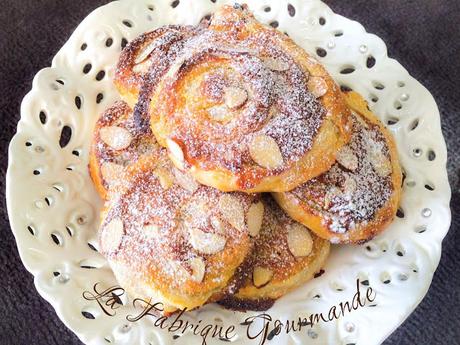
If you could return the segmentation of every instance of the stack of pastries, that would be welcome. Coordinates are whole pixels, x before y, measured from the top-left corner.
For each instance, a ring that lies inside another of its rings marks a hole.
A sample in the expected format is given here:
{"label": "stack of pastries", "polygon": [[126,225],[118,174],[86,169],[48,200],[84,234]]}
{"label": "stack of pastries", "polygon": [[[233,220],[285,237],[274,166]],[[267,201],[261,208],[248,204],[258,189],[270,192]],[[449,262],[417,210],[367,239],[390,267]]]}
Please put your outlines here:
{"label": "stack of pastries", "polygon": [[91,176],[100,195],[105,201],[99,234],[100,250],[107,259],[120,285],[134,296],[163,303],[165,315],[184,308],[190,310],[214,301],[235,309],[266,310],[278,298],[312,278],[322,268],[329,254],[330,244],[364,243],[382,231],[396,215],[401,189],[401,173],[393,137],[369,110],[365,101],[355,92],[343,93],[321,65],[284,34],[260,24],[244,6],[222,6],[210,19],[204,19],[198,26],[166,26],[140,36],[128,44],[122,51],[113,81],[123,101],[116,102],[101,115],[95,127],[89,165]]}

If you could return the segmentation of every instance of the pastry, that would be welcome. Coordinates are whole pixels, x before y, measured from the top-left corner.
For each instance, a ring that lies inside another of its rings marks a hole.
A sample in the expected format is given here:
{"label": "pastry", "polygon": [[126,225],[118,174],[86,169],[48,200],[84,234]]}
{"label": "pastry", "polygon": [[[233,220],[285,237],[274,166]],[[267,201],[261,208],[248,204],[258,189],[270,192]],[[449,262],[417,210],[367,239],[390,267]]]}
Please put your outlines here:
{"label": "pastry", "polygon": [[243,285],[236,294],[227,296],[220,301],[221,304],[234,309],[245,310],[266,310],[279,298],[288,292],[309,280],[322,268],[328,256],[330,247],[329,242],[314,235],[304,226],[288,217],[269,195],[265,195],[259,205],[257,210],[253,212],[252,223],[261,223],[260,231],[255,239],[255,245],[249,263],[249,267],[242,272],[243,280]]}
{"label": "pastry", "polygon": [[[168,60],[169,68],[154,87],[140,92],[139,102],[150,114],[151,128],[160,145],[167,147],[171,159],[178,168],[188,172],[201,183],[225,191],[263,192],[268,191],[287,191],[328,170],[334,162],[336,151],[349,140],[348,118],[349,112],[339,88],[322,66],[285,35],[256,21],[245,5],[236,7],[224,6],[211,17],[207,29],[200,23],[200,31],[186,42],[173,62]],[[155,73],[155,65],[164,66],[166,57],[157,60],[148,73]]]}
{"label": "pastry", "polygon": [[89,171],[97,191],[102,199],[108,199],[109,189],[116,189],[124,181],[127,170],[140,159],[159,155],[160,148],[151,132],[149,127],[140,128],[134,121],[133,110],[124,102],[118,101],[104,112],[97,121],[95,126],[90,154]]}
{"label": "pastry", "polygon": [[402,176],[395,144],[393,137],[380,121],[369,111],[366,103],[358,93],[350,92],[345,95],[348,104],[352,110],[352,116],[353,128],[351,141],[338,152],[336,164],[326,173],[286,193],[274,193],[275,198],[283,209],[294,219],[308,227],[320,237],[327,239],[333,243],[362,243],[369,240],[382,231],[393,219],[396,214],[399,203],[401,191]]}
{"label": "pastry", "polygon": [[159,160],[154,159],[138,168],[129,170],[135,174],[125,179],[128,186],[111,201],[103,213],[99,237],[101,252],[107,259],[119,283],[127,292],[136,297],[163,303],[165,315],[182,308],[190,310],[222,297],[229,285],[235,286],[234,276],[251,251],[253,242],[248,231],[248,212],[260,197],[239,193],[224,193],[210,187],[199,185],[189,176],[172,166],[164,151]]}

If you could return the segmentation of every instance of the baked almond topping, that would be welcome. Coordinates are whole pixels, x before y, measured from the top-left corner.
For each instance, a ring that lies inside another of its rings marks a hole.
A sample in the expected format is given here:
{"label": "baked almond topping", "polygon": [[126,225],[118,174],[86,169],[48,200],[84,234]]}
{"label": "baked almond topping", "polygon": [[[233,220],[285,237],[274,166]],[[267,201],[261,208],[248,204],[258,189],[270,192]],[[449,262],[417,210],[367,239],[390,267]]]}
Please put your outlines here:
{"label": "baked almond topping", "polygon": [[264,212],[264,205],[261,201],[257,203],[251,205],[248,211],[247,217],[248,231],[250,235],[250,236],[254,237],[258,235],[260,231],[262,224]]}
{"label": "baked almond topping", "polygon": [[225,227],[223,223],[218,217],[212,216],[210,219],[211,224],[214,230],[216,230],[217,233],[223,234],[225,231]]}
{"label": "baked almond topping", "polygon": [[245,218],[243,205],[241,203],[236,197],[230,194],[223,194],[219,199],[218,207],[223,218],[225,220],[238,230],[242,231],[245,226]]}
{"label": "baked almond topping", "polygon": [[147,73],[152,63],[152,61],[150,60],[146,60],[138,64],[134,65],[132,69],[134,73],[143,74]]}
{"label": "baked almond topping", "polygon": [[289,69],[289,63],[286,62],[281,59],[277,58],[267,57],[262,59],[265,65],[268,68],[273,71],[277,71],[281,72],[286,71]]}
{"label": "baked almond topping", "polygon": [[357,184],[356,179],[352,176],[346,176],[344,184],[344,192],[349,195],[350,195],[356,192],[357,188]]}
{"label": "baked almond topping", "polygon": [[391,173],[392,169],[391,163],[389,159],[385,157],[385,155],[380,151],[375,150],[371,150],[369,151],[368,152],[368,158],[371,163],[373,168],[378,175],[382,177],[386,177],[387,176]]}
{"label": "baked almond topping", "polygon": [[269,283],[273,276],[273,272],[269,269],[262,267],[255,267],[253,271],[253,284],[258,288],[260,288],[264,286]]}
{"label": "baked almond topping", "polygon": [[176,164],[181,169],[183,169],[184,160],[184,156],[183,152],[181,148],[175,141],[171,139],[167,139],[166,141],[166,145],[170,153],[172,159],[175,165]]}
{"label": "baked almond topping", "polygon": [[347,146],[344,146],[337,152],[336,159],[339,164],[345,168],[351,171],[355,171],[358,167],[358,157],[356,156],[351,148]]}
{"label": "baked almond topping", "polygon": [[101,238],[101,242],[103,250],[108,253],[115,252],[113,251],[117,250],[121,242],[124,232],[124,226],[122,220],[119,218],[115,218],[108,223],[104,228],[102,232]]}
{"label": "baked almond topping", "polygon": [[260,135],[255,137],[252,141],[249,146],[249,153],[252,158],[256,163],[262,167],[269,169],[275,169],[281,167],[283,164],[283,158],[280,149],[278,145],[274,139],[268,136],[264,135]]}
{"label": "baked almond topping", "polygon": [[225,122],[230,120],[233,116],[232,112],[228,110],[227,106],[222,105],[218,105],[208,109],[208,112],[211,118],[215,121]]}
{"label": "baked almond topping", "polygon": [[246,101],[248,97],[247,91],[241,88],[237,87],[227,87],[225,90],[225,95],[224,97],[226,106],[231,109],[237,108],[243,105]]}
{"label": "baked almond topping", "polygon": [[319,77],[311,77],[308,81],[308,87],[310,92],[317,98],[321,97],[327,93],[328,87],[326,82],[323,78]]}
{"label": "baked almond topping", "polygon": [[115,150],[119,150],[126,149],[131,143],[133,138],[130,132],[126,129],[121,127],[115,126],[108,126],[100,129],[100,137],[102,141]]}
{"label": "baked almond topping", "polygon": [[342,194],[340,190],[337,187],[333,186],[326,191],[324,199],[324,207],[326,210],[329,209],[334,198],[339,196]]}
{"label": "baked almond topping", "polygon": [[183,188],[192,193],[196,191],[199,187],[199,185],[189,174],[182,172],[178,169],[174,169],[174,176],[176,180],[177,183]]}
{"label": "baked almond topping", "polygon": [[173,177],[172,177],[170,172],[166,169],[161,167],[157,167],[154,172],[155,174],[158,178],[161,185],[163,189],[167,190],[168,189],[173,185],[174,181]]}
{"label": "baked almond topping", "polygon": [[147,59],[149,55],[150,55],[157,45],[158,45],[157,40],[153,40],[152,42],[146,45],[140,49],[138,53],[134,62],[136,64],[138,64],[142,62]]}
{"label": "baked almond topping", "polygon": [[287,239],[289,249],[292,254],[296,257],[302,257],[307,256],[311,253],[313,246],[313,241],[309,232],[307,228],[299,224],[295,224],[290,227],[288,232]]}
{"label": "baked almond topping", "polygon": [[224,249],[226,243],[226,239],[222,236],[217,234],[211,233],[207,233],[199,229],[191,228],[189,231],[190,238],[190,242],[193,248],[203,254],[214,254]]}
{"label": "baked almond topping", "polygon": [[116,181],[122,177],[124,171],[124,167],[118,164],[111,162],[104,162],[101,166],[101,173],[102,177],[106,182],[111,183],[111,182]]}
{"label": "baked almond topping", "polygon": [[190,258],[189,262],[192,272],[191,278],[197,282],[202,282],[204,278],[205,274],[206,266],[204,261],[203,258],[199,257],[195,257],[191,259]]}

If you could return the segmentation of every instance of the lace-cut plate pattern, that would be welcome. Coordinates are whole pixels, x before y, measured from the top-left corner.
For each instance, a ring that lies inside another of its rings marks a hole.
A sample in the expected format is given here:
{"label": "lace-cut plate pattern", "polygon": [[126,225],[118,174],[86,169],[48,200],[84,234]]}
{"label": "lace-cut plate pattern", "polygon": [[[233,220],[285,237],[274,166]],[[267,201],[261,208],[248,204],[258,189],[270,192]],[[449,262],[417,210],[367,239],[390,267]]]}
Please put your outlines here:
{"label": "lace-cut plate pattern", "polygon": [[[153,326],[148,317],[131,324],[125,317],[135,313],[130,298],[123,294],[115,316],[106,316],[95,302],[85,300],[81,295],[99,281],[101,288],[116,285],[116,281],[104,258],[99,254],[96,238],[101,204],[87,171],[91,134],[98,115],[120,97],[111,84],[120,50],[139,34],[167,24],[196,24],[223,4],[234,3],[226,0],[171,0],[139,1],[128,0],[114,2],[95,10],[78,27],[53,60],[52,67],[41,70],[34,79],[32,89],[22,103],[18,130],[10,145],[7,179],[7,202],[10,220],[24,266],[34,275],[37,291],[52,304],[62,321],[86,344],[189,344],[200,340],[189,331],[179,337]],[[370,285],[377,294],[374,302],[333,322],[321,323],[301,332],[282,333],[270,340],[271,344],[379,344],[410,314],[426,293],[440,258],[442,240],[450,225],[450,189],[445,168],[447,156],[436,104],[430,93],[395,60],[388,58],[385,45],[377,36],[367,33],[360,24],[333,13],[324,3],[316,0],[245,0],[258,19],[286,33],[323,64],[344,90],[352,89],[360,93],[395,136],[404,173],[402,202],[396,219],[384,233],[363,246],[335,246],[322,275],[277,301],[269,311],[272,319],[293,320],[319,312],[327,313],[332,306],[352,298],[359,278],[364,288]],[[242,321],[253,314],[231,312],[214,303],[184,316],[189,322],[235,325],[237,335],[231,341],[237,344],[249,343]],[[218,339],[210,339],[208,343],[223,343]]]}

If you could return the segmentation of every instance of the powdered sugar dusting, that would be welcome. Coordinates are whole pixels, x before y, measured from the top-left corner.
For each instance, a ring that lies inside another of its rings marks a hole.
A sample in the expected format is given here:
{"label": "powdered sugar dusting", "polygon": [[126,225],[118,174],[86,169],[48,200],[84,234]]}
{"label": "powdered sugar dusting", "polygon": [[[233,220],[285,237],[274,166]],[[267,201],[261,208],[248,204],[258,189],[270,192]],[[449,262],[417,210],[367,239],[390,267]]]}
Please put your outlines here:
{"label": "powdered sugar dusting", "polygon": [[[236,11],[225,15],[219,14],[212,17],[208,28],[203,24],[195,31],[195,35],[183,42],[182,50],[178,52],[159,83],[160,88],[141,93],[141,98],[150,99],[152,92],[158,96],[149,111],[153,114],[154,128],[161,126],[162,130],[155,134],[166,135],[181,143],[185,150],[186,160],[199,162],[203,169],[222,167],[236,174],[255,174],[254,178],[263,173],[267,176],[281,173],[309,152],[327,113],[320,101],[308,89],[309,73],[285,51],[277,34],[270,29],[247,33],[247,29],[254,20],[243,11]],[[283,157],[284,165],[271,169],[263,169],[254,162],[248,152],[248,145],[257,135],[267,135],[275,140]],[[223,92],[228,85],[246,91],[247,96],[238,107],[227,107],[227,115],[220,107],[225,107]],[[149,73],[155,73],[155,63]],[[157,62],[162,67],[163,59]]]}
{"label": "powdered sugar dusting", "polygon": [[390,165],[390,158],[389,149],[384,136],[381,132],[379,126],[370,122],[357,114],[353,114],[352,118],[353,128],[352,138],[350,142],[343,150],[350,151],[357,159],[357,168],[352,172],[346,162],[337,163],[326,173],[316,178],[311,180],[290,192],[300,203],[308,203],[313,210],[324,217],[323,223],[333,232],[342,234],[354,229],[358,223],[363,224],[372,219],[377,211],[389,200],[394,190],[392,184],[391,175],[383,176],[377,172],[373,163],[373,155],[380,154]]}

